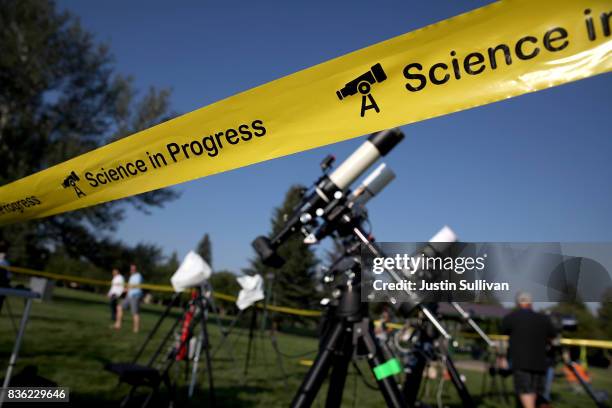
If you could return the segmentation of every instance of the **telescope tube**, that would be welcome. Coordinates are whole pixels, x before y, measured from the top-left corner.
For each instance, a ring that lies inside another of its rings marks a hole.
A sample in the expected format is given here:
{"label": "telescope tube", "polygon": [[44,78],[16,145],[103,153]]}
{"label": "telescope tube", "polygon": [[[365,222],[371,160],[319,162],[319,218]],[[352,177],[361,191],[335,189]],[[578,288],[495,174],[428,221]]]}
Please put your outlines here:
{"label": "telescope tube", "polygon": [[364,179],[360,186],[356,188],[354,192],[349,196],[349,201],[356,205],[364,206],[371,199],[383,190],[389,183],[395,179],[396,175],[385,163],[382,163]]}
{"label": "telescope tube", "polygon": [[399,128],[395,128],[375,133],[369,136],[367,140],[333,172],[319,181],[311,194],[303,199],[297,211],[293,213],[280,231],[270,239],[264,236],[258,237],[253,241],[252,245],[265,264],[277,267],[283,263],[274,251],[294,232],[314,218],[318,209],[322,209],[330,203],[338,192],[342,193],[364,172],[377,160],[393,149],[405,136]]}
{"label": "telescope tube", "polygon": [[386,155],[391,150],[404,138],[404,134],[399,129],[395,128],[371,134],[366,141],[333,172],[329,176],[329,180],[340,190],[344,190],[348,187],[379,158]]}
{"label": "telescope tube", "polygon": [[[432,237],[428,243],[418,253],[428,257],[440,256],[450,249],[457,240],[457,236],[450,227],[445,226]],[[445,338],[450,339],[450,336],[429,310],[421,302],[423,301],[415,293],[405,290],[411,300],[398,303],[395,299],[391,299],[391,303],[396,310],[403,316],[409,316],[412,310],[418,306]],[[371,242],[359,228],[355,228],[354,232],[369,251],[376,257],[386,256],[373,242]],[[399,272],[392,268],[386,268],[387,272],[397,283],[403,279]],[[424,270],[420,269],[414,271],[413,277],[417,277]]]}
{"label": "telescope tube", "polygon": [[320,227],[305,237],[304,243],[310,245],[314,244],[335,231],[350,229],[353,223],[361,223],[360,211],[364,209],[366,203],[386,187],[395,177],[395,173],[383,163],[370,173],[348,198],[347,202],[341,199],[337,199],[330,203],[322,217],[324,220]]}

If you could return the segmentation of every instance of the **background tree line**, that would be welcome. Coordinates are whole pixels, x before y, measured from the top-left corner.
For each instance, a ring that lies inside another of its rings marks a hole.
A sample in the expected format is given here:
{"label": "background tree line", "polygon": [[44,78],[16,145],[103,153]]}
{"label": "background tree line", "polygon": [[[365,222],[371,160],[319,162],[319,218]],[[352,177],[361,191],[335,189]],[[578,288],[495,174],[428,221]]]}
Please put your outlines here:
{"label": "background tree line", "polygon": [[[171,118],[169,90],[152,88],[140,95],[134,87],[132,78],[116,72],[112,55],[106,45],[96,43],[93,36],[82,27],[76,17],[67,12],[59,12],[52,1],[20,1],[0,0],[0,138],[0,184],[6,184]],[[34,268],[45,268],[49,263],[74,268],[84,267],[83,272],[98,276],[98,269],[107,270],[117,264],[122,267],[133,259],[149,264],[159,262],[163,254],[155,245],[141,244],[131,247],[109,236],[124,217],[125,210],[130,207],[146,212],[149,207],[160,207],[179,196],[173,189],[163,189],[73,212],[43,219],[9,225],[0,229],[0,238],[10,245],[9,254],[13,263]]]}
{"label": "background tree line", "polygon": [[[82,27],[77,17],[65,11],[59,11],[53,1],[35,0],[0,0],[0,126],[0,185],[4,185],[103,145],[169,119],[175,115],[170,108],[170,90],[152,87],[141,93],[135,88],[133,78],[117,72],[108,45],[96,42],[92,34]],[[135,262],[143,272],[147,282],[166,283],[181,261],[176,253],[166,255],[164,249],[153,243],[126,244],[113,236],[127,209],[132,208],[145,212],[154,207],[160,207],[180,196],[175,190],[167,188],[88,208],[39,220],[18,223],[0,228],[0,240],[9,243],[8,258],[16,265],[107,280],[111,268],[117,267],[125,273],[130,263]],[[244,273],[262,275],[267,281],[272,276],[276,303],[296,307],[313,307],[318,301],[315,270],[318,261],[312,251],[303,244],[300,237],[293,237],[278,251],[287,261],[280,271],[264,266],[254,255]],[[602,303],[597,319],[579,302],[559,305],[558,310],[576,315],[582,323],[580,334],[611,337],[612,302]],[[302,186],[291,186],[282,205],[274,210],[269,233],[277,232],[284,221],[284,215],[292,211],[301,198]],[[212,280],[214,287],[221,292],[236,294],[239,288],[235,280],[235,271],[216,271]],[[196,249],[212,266],[213,262],[211,237],[205,234]]]}
{"label": "background tree line", "polygon": [[[112,54],[107,45],[96,41],[93,34],[82,27],[77,17],[66,11],[60,11],[53,1],[27,0],[22,1],[0,0],[0,133],[0,185],[4,185],[131,134],[169,119],[175,116],[170,107],[170,90],[152,87],[143,93],[135,88],[133,78],[117,72]],[[126,244],[113,235],[130,207],[146,213],[152,208],[160,207],[180,196],[175,190],[167,188],[108,203],[39,220],[18,223],[0,228],[0,240],[9,244],[8,257],[14,265],[100,279],[109,279],[110,270],[115,267],[126,273],[130,263],[136,263],[149,283],[167,283],[180,264],[177,253],[168,255],[155,243]],[[313,286],[309,281],[315,261],[313,253],[297,241],[291,241],[283,252],[290,260],[277,283],[279,302],[295,305],[304,305]],[[237,294],[236,271],[217,271],[212,281],[219,291]],[[293,208],[298,191],[291,189],[283,206],[276,210],[273,228],[277,228],[283,212]],[[196,249],[212,266],[212,247],[210,235],[205,234]],[[248,272],[266,274],[267,270],[254,260]]]}

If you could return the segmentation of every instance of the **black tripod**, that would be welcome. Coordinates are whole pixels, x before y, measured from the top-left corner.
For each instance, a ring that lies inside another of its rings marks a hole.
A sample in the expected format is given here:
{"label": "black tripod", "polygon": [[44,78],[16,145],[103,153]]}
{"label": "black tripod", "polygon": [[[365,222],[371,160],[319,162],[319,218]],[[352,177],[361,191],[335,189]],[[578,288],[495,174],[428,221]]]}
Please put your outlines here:
{"label": "black tripod", "polygon": [[502,366],[502,363],[505,359],[505,350],[503,354],[501,349],[497,348],[490,352],[489,352],[486,358],[488,361],[488,369],[483,374],[481,389],[481,394],[483,397],[488,396],[498,399],[502,399],[506,404],[509,400],[506,384],[506,378],[510,376],[512,372],[508,367]]}
{"label": "black tripod", "polygon": [[596,394],[596,393],[591,386],[583,377],[577,369],[575,361],[568,360],[564,361],[564,365],[568,368],[577,379],[582,387],[590,398],[598,408],[609,408],[608,404],[604,401],[602,397]]}
{"label": "black tripod", "polygon": [[[409,407],[415,406],[424,370],[429,359],[440,359],[445,365],[452,382],[455,387],[464,407],[475,407],[475,404],[452,359],[446,349],[442,348],[442,343],[453,339],[436,318],[437,303],[425,303],[416,296],[412,296],[412,300],[408,302],[392,302],[395,308],[404,318],[408,318],[414,310],[418,310],[423,315],[415,332],[413,358],[406,369],[406,377],[403,389],[405,398]],[[383,254],[372,241],[361,229],[358,223],[353,221],[352,225],[354,234],[369,252],[376,256],[380,256]],[[469,316],[457,302],[450,303],[456,309],[464,320],[492,347],[493,343],[477,324]],[[401,279],[394,270],[386,270],[397,282]],[[432,246],[426,250],[443,250],[444,246],[436,248]]]}
{"label": "black tripod", "polygon": [[[266,282],[265,296],[263,306],[263,310],[260,312],[256,306],[251,307],[251,313],[252,313],[248,337],[247,351],[244,370],[244,377],[247,377],[251,356],[252,350],[256,352],[257,348],[253,345],[256,335],[258,318],[261,313],[261,322],[259,333],[259,338],[263,339],[268,321],[269,312],[268,307],[271,298],[273,286],[274,274],[268,274]],[[277,366],[282,376],[285,387],[288,387],[286,372],[284,368],[282,357],[279,349],[275,332],[272,327],[270,334],[271,345],[275,354]],[[262,346],[262,355],[263,353],[266,360],[264,348]]]}
{"label": "black tripod", "polygon": [[377,379],[379,389],[388,407],[405,407],[404,400],[392,373],[379,371],[390,360],[391,352],[375,338],[372,323],[369,317],[367,303],[361,302],[360,289],[360,267],[358,257],[345,257],[336,266],[345,271],[344,283],[337,288],[335,298],[328,310],[318,354],[292,402],[291,407],[310,407],[330,369],[332,367],[326,403],[327,407],[340,407],[349,365],[355,355],[367,356],[369,364]]}
{"label": "black tripod", "polygon": [[[170,393],[169,407],[174,405],[175,387],[170,378],[170,371],[175,362],[183,358],[188,362],[189,346],[192,337],[197,336],[188,395],[190,399],[193,395],[197,379],[198,366],[202,351],[204,349],[209,389],[209,398],[210,406],[215,406],[214,386],[208,329],[207,330],[209,300],[202,288],[196,289],[181,316],[176,319],[145,365],[137,363],[140,358],[170,312],[172,307],[180,301],[180,293],[174,294],[171,300],[131,362],[127,363],[109,363],[105,368],[119,376],[119,383],[128,383],[131,387],[129,393],[122,401],[121,406],[125,406],[129,404],[138,388],[147,387],[152,389],[141,406],[146,407],[157,393],[160,385],[164,384]],[[159,357],[180,324],[182,328],[178,341],[171,347],[164,360],[158,361]]]}
{"label": "black tripod", "polygon": [[[439,337],[439,333],[431,324],[428,320],[420,319],[411,338],[413,345],[410,357],[407,362],[405,369],[406,375],[403,389],[405,398],[409,408],[416,405],[424,370],[428,361],[438,359],[442,361],[448,371],[451,381],[456,389],[464,407],[474,407],[476,406],[451,357],[437,339]],[[427,306],[429,310],[435,311],[437,304]]]}

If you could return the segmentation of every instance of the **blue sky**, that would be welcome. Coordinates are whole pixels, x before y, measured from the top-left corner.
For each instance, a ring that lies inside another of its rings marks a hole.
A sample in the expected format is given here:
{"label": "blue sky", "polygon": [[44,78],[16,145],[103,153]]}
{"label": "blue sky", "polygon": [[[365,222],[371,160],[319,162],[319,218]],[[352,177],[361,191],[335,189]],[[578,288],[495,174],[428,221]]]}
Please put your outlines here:
{"label": "blue sky", "polygon": [[[607,74],[563,86],[403,127],[407,138],[384,160],[396,171],[397,179],[369,205],[374,234],[381,241],[425,241],[446,223],[465,241],[612,241],[612,160],[611,104],[612,76]],[[84,26],[95,34],[97,40],[109,43],[116,58],[117,72],[134,75],[138,87],[143,90],[151,86],[172,88],[172,108],[182,114],[239,92],[324,61],[484,5],[486,1],[379,2],[375,11],[372,2],[276,2],[199,1],[169,2],[91,2],[63,0],[57,4],[79,16]],[[287,188],[294,183],[310,184],[319,174],[318,162],[329,152],[342,159],[363,142],[361,138],[179,185],[182,197],[148,216],[132,210],[114,236],[132,244],[141,241],[160,244],[168,254],[175,249],[182,258],[207,231],[212,237],[215,269],[241,270],[252,256],[251,239],[268,231],[272,208],[281,202]]]}

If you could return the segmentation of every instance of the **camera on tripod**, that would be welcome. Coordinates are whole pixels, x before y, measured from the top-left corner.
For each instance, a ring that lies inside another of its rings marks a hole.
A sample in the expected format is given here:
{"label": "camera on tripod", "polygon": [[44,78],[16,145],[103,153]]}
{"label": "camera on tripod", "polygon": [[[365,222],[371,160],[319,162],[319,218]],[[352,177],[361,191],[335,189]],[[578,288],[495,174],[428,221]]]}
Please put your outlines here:
{"label": "camera on tripod", "polygon": [[341,199],[345,196],[350,185],[375,162],[394,148],[404,137],[403,132],[396,128],[375,133],[369,136],[367,140],[350,156],[332,172],[328,173],[333,160],[327,157],[322,164],[323,174],[315,183],[310,192],[305,192],[303,199],[293,212],[287,217],[288,221],[277,234],[270,238],[263,236],[258,237],[253,241],[252,245],[261,258],[264,264],[274,267],[281,267],[285,261],[275,252],[294,232],[301,231],[306,236],[310,234],[311,229],[316,227],[316,218],[323,215],[327,206],[335,200]]}

